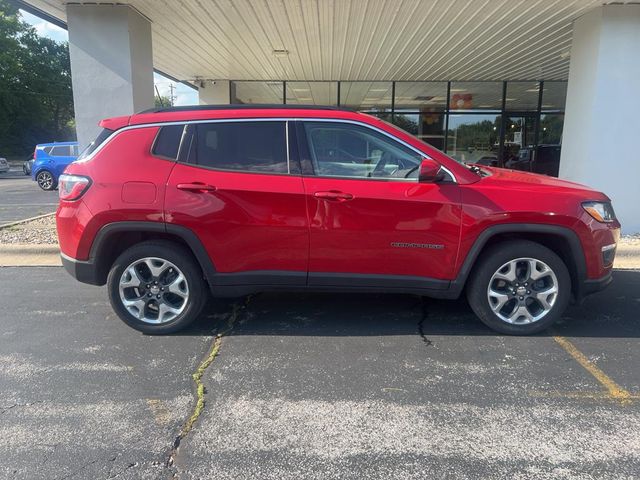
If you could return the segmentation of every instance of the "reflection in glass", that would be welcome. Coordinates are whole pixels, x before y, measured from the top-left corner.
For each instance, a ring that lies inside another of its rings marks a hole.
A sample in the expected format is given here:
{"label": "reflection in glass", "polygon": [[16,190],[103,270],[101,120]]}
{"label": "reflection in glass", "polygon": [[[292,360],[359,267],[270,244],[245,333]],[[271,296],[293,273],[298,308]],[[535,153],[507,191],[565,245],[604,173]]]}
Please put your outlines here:
{"label": "reflection in glass", "polygon": [[399,114],[395,113],[393,117],[392,123],[424,141],[441,150],[444,150],[444,135],[445,115],[436,113],[408,114]]}
{"label": "reflection in glass", "polygon": [[542,105],[542,110],[564,110],[565,106],[567,91],[567,82],[561,81],[545,81],[543,86]]}
{"label": "reflection in glass", "polygon": [[564,114],[541,114],[539,144],[555,144],[560,145],[562,142],[562,137],[564,118]]}
{"label": "reflection in glass", "polygon": [[443,111],[446,109],[447,89],[447,82],[396,82],[395,87],[395,98],[394,107],[396,112],[400,110],[419,111],[423,112],[428,111]]}
{"label": "reflection in glass", "polygon": [[534,146],[535,142],[535,127],[536,119],[535,115],[529,115],[525,116],[510,116],[505,118],[505,133],[503,151],[501,156],[503,164],[506,168],[510,168],[529,171],[530,169],[530,158],[523,154]]}
{"label": "reflection in glass", "polygon": [[235,81],[231,83],[231,104],[283,104],[283,82],[275,81]]}
{"label": "reflection in glass", "polygon": [[392,101],[392,82],[340,82],[340,106],[362,111],[385,111],[390,110]]}
{"label": "reflection in glass", "polygon": [[497,165],[499,145],[501,117],[495,114],[488,115],[466,114],[468,115],[451,114],[449,120],[447,146],[447,153],[457,160],[463,163],[477,163],[487,165]]}
{"label": "reflection in glass", "polygon": [[508,82],[505,103],[505,109],[511,111],[536,111],[538,107],[539,93],[539,82]]}
{"label": "reflection in glass", "polygon": [[286,104],[326,105],[331,106],[337,105],[338,95],[338,91],[337,82],[286,82]]}
{"label": "reflection in glass", "polygon": [[451,82],[449,109],[454,110],[500,110],[502,107],[502,90],[503,86],[502,82]]}

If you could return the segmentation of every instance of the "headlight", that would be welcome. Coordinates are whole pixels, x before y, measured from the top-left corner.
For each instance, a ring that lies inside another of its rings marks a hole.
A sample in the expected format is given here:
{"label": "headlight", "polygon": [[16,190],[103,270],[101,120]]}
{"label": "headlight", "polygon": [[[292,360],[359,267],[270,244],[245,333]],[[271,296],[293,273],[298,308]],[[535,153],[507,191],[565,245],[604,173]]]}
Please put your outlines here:
{"label": "headlight", "polygon": [[595,219],[600,222],[607,223],[612,222],[616,219],[614,210],[610,202],[586,202],[582,204],[583,208]]}

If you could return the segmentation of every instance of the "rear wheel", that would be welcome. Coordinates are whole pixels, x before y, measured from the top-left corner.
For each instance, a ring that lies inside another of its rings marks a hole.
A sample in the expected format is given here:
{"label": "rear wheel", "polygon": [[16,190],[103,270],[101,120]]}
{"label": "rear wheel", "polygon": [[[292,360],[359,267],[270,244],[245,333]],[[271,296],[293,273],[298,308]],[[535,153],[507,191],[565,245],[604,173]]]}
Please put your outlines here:
{"label": "rear wheel", "polygon": [[571,282],[568,270],[563,261],[551,250],[537,243],[526,241],[513,241],[495,245],[482,254],[482,259],[472,273],[467,290],[467,297],[473,310],[483,323],[501,333],[520,335],[537,333],[549,327],[559,319],[569,303],[571,292]]}
{"label": "rear wheel", "polygon": [[41,189],[48,191],[55,189],[56,183],[53,176],[50,172],[46,170],[42,170],[36,175],[36,180]]}
{"label": "rear wheel", "polygon": [[166,334],[178,331],[189,325],[197,318],[206,302],[208,295],[200,269],[189,252],[180,246],[167,241],[150,241],[138,244],[130,248],[120,255],[112,267],[107,280],[110,302],[118,316],[131,327],[147,334]]}

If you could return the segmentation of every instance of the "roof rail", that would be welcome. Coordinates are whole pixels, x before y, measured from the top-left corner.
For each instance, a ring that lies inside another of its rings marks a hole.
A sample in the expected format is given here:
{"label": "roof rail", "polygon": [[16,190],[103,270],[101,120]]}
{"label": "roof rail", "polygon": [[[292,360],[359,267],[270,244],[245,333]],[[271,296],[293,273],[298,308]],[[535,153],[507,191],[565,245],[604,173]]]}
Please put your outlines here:
{"label": "roof rail", "polygon": [[212,110],[235,110],[250,109],[254,110],[271,109],[301,109],[322,110],[355,111],[347,108],[333,106],[315,105],[287,104],[230,104],[228,105],[197,105],[185,106],[159,107],[148,109],[137,113],[140,114],[174,112]]}

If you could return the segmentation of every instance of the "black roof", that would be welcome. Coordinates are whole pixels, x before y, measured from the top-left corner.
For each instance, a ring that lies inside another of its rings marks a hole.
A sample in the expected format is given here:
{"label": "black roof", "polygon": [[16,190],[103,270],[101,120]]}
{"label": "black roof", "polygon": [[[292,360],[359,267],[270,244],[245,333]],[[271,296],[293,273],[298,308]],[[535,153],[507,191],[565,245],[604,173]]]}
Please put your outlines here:
{"label": "black roof", "polygon": [[315,105],[289,104],[230,104],[228,105],[198,105],[184,106],[162,107],[153,108],[138,112],[139,114],[154,113],[177,112],[187,111],[218,110],[234,110],[251,109],[255,110],[270,109],[302,109],[323,110],[346,111],[354,111],[347,108],[331,106]]}

